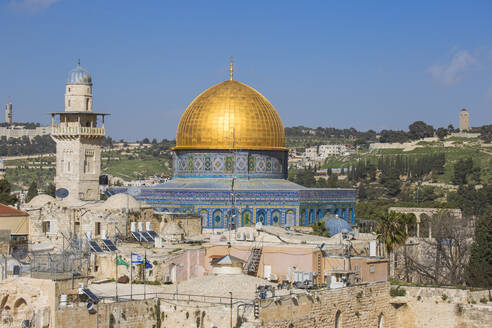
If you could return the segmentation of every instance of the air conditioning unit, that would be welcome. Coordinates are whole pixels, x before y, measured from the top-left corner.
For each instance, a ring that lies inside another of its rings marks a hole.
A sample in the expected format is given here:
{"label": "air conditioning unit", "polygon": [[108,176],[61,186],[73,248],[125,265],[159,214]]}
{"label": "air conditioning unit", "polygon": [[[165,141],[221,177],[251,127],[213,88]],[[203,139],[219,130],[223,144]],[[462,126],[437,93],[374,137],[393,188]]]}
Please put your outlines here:
{"label": "air conditioning unit", "polygon": [[249,241],[253,241],[255,240],[254,233],[253,231],[249,231],[245,233],[246,237],[246,240]]}
{"label": "air conditioning unit", "polygon": [[239,241],[244,241],[245,239],[245,233],[242,231],[238,231],[236,234],[236,240]]}

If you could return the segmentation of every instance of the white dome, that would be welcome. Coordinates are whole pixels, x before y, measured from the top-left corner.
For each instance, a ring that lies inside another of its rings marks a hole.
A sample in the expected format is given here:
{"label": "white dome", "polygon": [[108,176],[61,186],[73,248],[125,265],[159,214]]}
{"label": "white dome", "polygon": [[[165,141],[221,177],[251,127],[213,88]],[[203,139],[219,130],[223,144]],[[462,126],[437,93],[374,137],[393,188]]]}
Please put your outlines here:
{"label": "white dome", "polygon": [[125,209],[128,207],[129,210],[137,210],[141,209],[141,203],[138,201],[133,197],[125,193],[119,193],[110,197],[104,202],[103,207],[109,209]]}
{"label": "white dome", "polygon": [[29,207],[34,208],[38,208],[43,206],[49,202],[53,202],[53,204],[56,200],[55,198],[49,195],[45,194],[40,194],[42,195],[35,196],[30,202],[26,204]]}

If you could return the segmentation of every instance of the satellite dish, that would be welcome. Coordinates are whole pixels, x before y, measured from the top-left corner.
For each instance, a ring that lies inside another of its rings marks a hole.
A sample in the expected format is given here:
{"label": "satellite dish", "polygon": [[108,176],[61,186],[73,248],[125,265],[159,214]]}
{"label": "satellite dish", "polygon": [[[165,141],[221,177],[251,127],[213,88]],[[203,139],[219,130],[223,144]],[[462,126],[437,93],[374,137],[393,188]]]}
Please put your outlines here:
{"label": "satellite dish", "polygon": [[61,198],[65,198],[69,195],[69,191],[67,189],[63,188],[60,188],[55,191],[55,193],[56,197]]}

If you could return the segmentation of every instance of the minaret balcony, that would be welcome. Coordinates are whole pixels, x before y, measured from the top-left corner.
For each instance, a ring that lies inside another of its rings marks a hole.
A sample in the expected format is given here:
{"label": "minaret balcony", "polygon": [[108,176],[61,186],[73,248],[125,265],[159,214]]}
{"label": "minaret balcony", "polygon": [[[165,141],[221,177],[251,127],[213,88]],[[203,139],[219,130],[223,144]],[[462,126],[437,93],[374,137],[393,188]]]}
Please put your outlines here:
{"label": "minaret balcony", "polygon": [[72,126],[52,126],[52,136],[95,136],[93,137],[105,136],[105,127],[94,127]]}

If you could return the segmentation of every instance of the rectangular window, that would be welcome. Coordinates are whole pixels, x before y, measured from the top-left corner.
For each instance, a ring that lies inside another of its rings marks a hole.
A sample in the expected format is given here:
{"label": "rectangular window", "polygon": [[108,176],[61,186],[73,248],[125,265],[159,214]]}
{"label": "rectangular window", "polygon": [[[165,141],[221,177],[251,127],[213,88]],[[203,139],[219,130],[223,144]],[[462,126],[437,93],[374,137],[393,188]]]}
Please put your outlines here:
{"label": "rectangular window", "polygon": [[96,236],[100,235],[101,231],[101,224],[100,222],[96,222],[95,225],[95,234]]}
{"label": "rectangular window", "polygon": [[43,221],[42,224],[42,232],[45,233],[49,233],[50,231],[50,221]]}
{"label": "rectangular window", "polygon": [[95,173],[94,170],[95,165],[94,164],[94,151],[92,150],[87,150],[85,154],[84,167],[84,172],[87,173],[92,174],[90,173]]}
{"label": "rectangular window", "polygon": [[369,267],[369,271],[370,273],[374,273],[375,272],[375,268],[374,264],[371,264]]}

